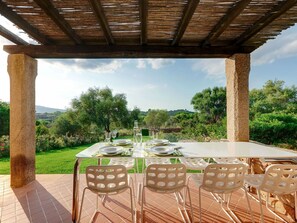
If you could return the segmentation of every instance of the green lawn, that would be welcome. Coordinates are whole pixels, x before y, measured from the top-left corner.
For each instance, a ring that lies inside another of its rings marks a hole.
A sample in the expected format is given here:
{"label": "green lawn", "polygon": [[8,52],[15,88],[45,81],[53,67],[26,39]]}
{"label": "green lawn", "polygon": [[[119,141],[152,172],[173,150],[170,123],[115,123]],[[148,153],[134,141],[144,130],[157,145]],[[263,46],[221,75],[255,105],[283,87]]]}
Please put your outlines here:
{"label": "green lawn", "polygon": [[[88,145],[80,146],[76,147],[59,149],[60,150],[53,150],[45,152],[41,152],[36,154],[36,174],[54,174],[73,173],[73,169],[75,161],[75,155],[88,147],[92,145],[90,144]],[[0,158],[0,174],[10,174],[10,165],[9,158]],[[84,173],[84,171],[88,165],[97,165],[97,159],[85,159],[82,161],[80,171]],[[141,171],[142,165],[142,159],[138,164]],[[109,163],[107,159],[103,160],[103,164]]]}

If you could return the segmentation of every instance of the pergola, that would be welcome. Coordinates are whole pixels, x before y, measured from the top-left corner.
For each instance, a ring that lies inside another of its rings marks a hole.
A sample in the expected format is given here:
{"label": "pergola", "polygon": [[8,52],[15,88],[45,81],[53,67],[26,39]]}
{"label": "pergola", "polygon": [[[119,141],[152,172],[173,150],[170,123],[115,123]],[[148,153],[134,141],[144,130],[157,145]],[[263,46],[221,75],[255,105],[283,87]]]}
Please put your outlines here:
{"label": "pergola", "polygon": [[0,34],[15,44],[4,46],[4,50],[9,53],[8,60],[8,70],[10,77],[11,90],[10,95],[10,133],[11,187],[20,187],[27,184],[35,179],[35,78],[37,74],[37,61],[33,58],[226,58],[227,96],[227,117],[228,141],[249,141],[249,103],[248,90],[250,63],[250,53],[264,44],[267,40],[275,38],[281,31],[297,23],[297,0],[157,0],[73,0],[69,1],[57,0],[0,0],[0,13],[33,39],[39,44],[30,44],[8,30],[4,27],[0,27]]}

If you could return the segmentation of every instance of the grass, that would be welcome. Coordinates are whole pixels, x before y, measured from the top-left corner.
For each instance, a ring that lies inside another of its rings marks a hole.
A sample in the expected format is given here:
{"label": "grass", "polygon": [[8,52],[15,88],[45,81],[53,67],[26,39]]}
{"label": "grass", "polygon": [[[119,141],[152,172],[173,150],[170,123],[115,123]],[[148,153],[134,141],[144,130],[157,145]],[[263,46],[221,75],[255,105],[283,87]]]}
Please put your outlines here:
{"label": "grass", "polygon": [[[87,145],[74,147],[70,148],[68,147],[66,148],[36,153],[36,174],[72,174],[75,161],[76,160],[75,155],[93,144],[89,144]],[[0,158],[0,174],[10,174],[10,158]],[[97,159],[93,159],[83,159],[80,166],[80,172],[83,173],[88,165],[97,165]],[[138,164],[139,168],[142,172],[142,159],[139,159]],[[103,159],[102,165],[108,163],[108,159]],[[144,136],[144,142],[150,138]]]}

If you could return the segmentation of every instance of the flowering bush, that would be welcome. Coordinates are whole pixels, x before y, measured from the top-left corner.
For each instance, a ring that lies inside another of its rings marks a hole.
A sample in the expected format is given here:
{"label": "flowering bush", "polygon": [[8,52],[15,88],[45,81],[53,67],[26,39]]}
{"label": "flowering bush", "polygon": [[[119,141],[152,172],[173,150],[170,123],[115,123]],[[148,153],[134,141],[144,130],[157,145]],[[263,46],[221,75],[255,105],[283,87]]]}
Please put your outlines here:
{"label": "flowering bush", "polygon": [[9,155],[9,136],[1,136],[0,139],[0,158],[3,157],[8,157]]}
{"label": "flowering bush", "polygon": [[[58,136],[46,134],[44,135],[37,135],[36,138],[36,152],[40,152],[45,151],[56,149],[60,149],[64,147],[70,147],[97,142],[99,141],[98,137],[92,136],[93,137],[79,136]],[[10,148],[9,140],[9,136],[1,136],[0,139],[0,158],[5,157],[9,157],[9,146]]]}

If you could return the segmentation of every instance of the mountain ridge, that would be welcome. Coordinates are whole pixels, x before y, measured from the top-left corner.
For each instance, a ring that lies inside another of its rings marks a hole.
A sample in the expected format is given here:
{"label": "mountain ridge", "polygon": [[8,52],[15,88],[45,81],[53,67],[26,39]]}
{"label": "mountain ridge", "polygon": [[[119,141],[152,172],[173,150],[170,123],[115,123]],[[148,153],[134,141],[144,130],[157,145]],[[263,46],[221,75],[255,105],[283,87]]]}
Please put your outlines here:
{"label": "mountain ridge", "polygon": [[49,113],[60,112],[64,112],[67,110],[65,109],[53,108],[44,106],[36,105],[35,112],[38,113]]}

